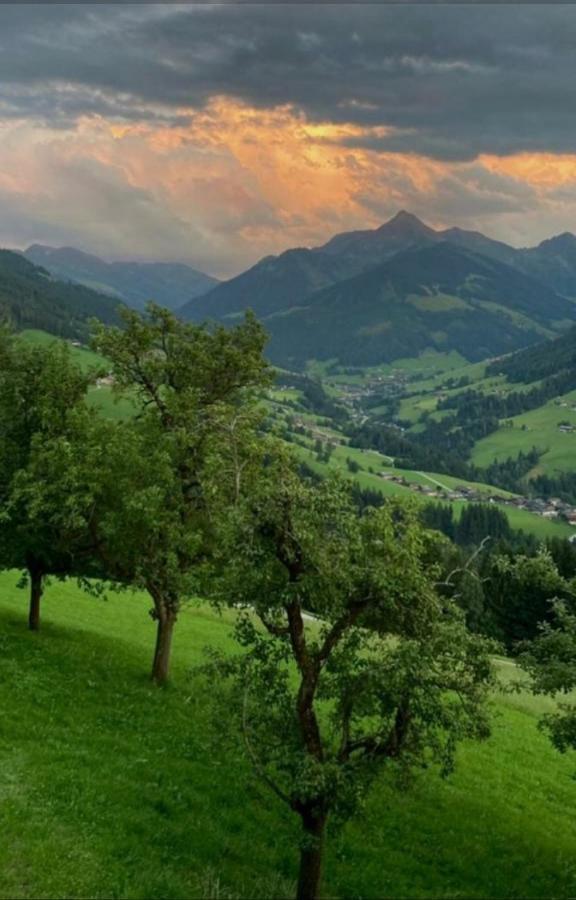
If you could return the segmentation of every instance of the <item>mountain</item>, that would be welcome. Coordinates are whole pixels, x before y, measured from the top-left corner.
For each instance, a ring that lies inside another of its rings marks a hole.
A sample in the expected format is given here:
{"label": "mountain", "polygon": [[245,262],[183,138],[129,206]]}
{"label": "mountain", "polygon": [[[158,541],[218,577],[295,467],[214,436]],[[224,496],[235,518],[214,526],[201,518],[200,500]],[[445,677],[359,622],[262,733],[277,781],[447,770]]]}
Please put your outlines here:
{"label": "mountain", "polygon": [[576,237],[570,233],[564,233],[544,241],[537,247],[520,251],[520,264],[523,270],[547,284],[566,296],[576,299]]}
{"label": "mountain", "polygon": [[265,258],[247,271],[184,305],[179,313],[185,318],[233,321],[250,307],[262,318],[271,335],[270,352],[273,359],[285,365],[303,365],[307,359],[336,359],[361,366],[418,354],[427,347],[458,351],[471,360],[502,354],[550,336],[576,319],[576,237],[564,235],[530,249],[520,250],[474,231],[457,228],[435,230],[404,210],[378,228],[339,234],[318,248],[289,250],[278,256]]}
{"label": "mountain", "polygon": [[559,337],[539,343],[501,359],[495,360],[488,366],[486,371],[488,375],[506,375],[509,382],[519,382],[528,383],[537,382],[568,370],[576,375],[576,326],[566,333]]}
{"label": "mountain", "polygon": [[351,232],[339,234],[322,246],[316,249],[316,253],[326,254],[346,261],[352,275],[384,262],[401,252],[441,240],[439,233],[423,223],[415,216],[405,211],[400,211],[397,215],[377,229]]}
{"label": "mountain", "polygon": [[346,262],[334,257],[305,248],[291,249],[278,256],[267,256],[247,271],[228,281],[220,284],[204,296],[188,302],[179,311],[184,318],[199,320],[205,318],[223,319],[240,315],[249,307],[258,315],[262,317],[303,304],[311,294],[355,273]]}
{"label": "mountain", "polygon": [[24,251],[25,257],[35,264],[43,267],[58,278],[86,285],[102,293],[117,297],[130,306],[141,309],[151,300],[174,311],[189,300],[205,293],[218,284],[218,280],[183,264],[167,263],[107,262],[95,256],[70,247],[56,248],[35,244]]}
{"label": "mountain", "polygon": [[306,306],[266,317],[263,322],[271,336],[269,350],[272,360],[286,366],[303,366],[308,359],[337,359],[343,364],[372,365],[418,354],[431,347],[441,351],[456,350],[469,360],[478,360],[512,351],[540,340],[566,320],[575,318],[576,308],[571,302],[523,273],[495,260],[445,242],[441,242],[399,254],[386,263],[311,295]]}
{"label": "mountain", "polygon": [[401,251],[435,240],[435,232],[411,214],[402,211],[378,229],[338,234],[325,245],[313,249],[299,248],[288,250],[278,256],[268,256],[245,272],[219,285],[199,299],[191,300],[180,309],[182,317],[198,320],[204,318],[222,319],[239,316],[248,306],[259,316],[263,317],[307,304],[307,298],[318,290],[354,276],[392,257]]}
{"label": "mountain", "polygon": [[118,300],[98,293],[84,286],[58,281],[46,270],[33,264],[21,254],[6,250],[0,250],[0,319],[7,320],[17,329],[32,328],[41,329],[60,336],[85,338],[88,332],[87,321],[94,316],[107,324],[117,322]]}

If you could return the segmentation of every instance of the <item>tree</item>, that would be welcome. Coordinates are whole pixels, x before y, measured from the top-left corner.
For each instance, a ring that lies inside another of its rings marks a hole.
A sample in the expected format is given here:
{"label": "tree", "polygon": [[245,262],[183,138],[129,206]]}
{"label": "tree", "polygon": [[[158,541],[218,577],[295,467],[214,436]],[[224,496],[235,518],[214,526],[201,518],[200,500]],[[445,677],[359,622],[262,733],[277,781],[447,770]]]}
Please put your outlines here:
{"label": "tree", "polygon": [[542,549],[534,556],[516,555],[512,558],[497,556],[491,560],[483,573],[486,577],[486,589],[485,594],[487,611],[494,623],[499,637],[511,648],[517,642],[537,637],[539,623],[551,620],[553,612],[551,602],[554,598],[569,599],[575,595],[571,583],[560,575],[550,553]]}
{"label": "tree", "polygon": [[124,329],[95,325],[94,346],[110,360],[116,391],[130,394],[137,406],[134,421],[118,425],[107,449],[108,466],[101,473],[98,514],[92,526],[101,555],[112,577],[146,589],[153,600],[152,618],[158,623],[152,677],[158,684],[167,681],[173,631],[183,599],[193,596],[197,588],[196,574],[210,557],[213,527],[212,511],[217,495],[227,490],[229,498],[239,495],[244,470],[248,463],[241,446],[250,442],[258,421],[257,394],[270,380],[269,368],[262,355],[266,335],[251,314],[240,325],[232,329],[185,324],[162,308],[150,304],[145,314],[130,310],[123,311]]}
{"label": "tree", "polygon": [[[534,641],[525,641],[519,647],[518,663],[531,677],[531,686],[534,693],[553,697],[558,694],[563,694],[567,699],[576,687],[576,606],[575,597],[570,601],[556,600],[552,602],[552,621],[543,623]],[[547,731],[555,747],[561,752],[576,750],[576,705],[573,698],[559,703],[556,711],[544,716],[541,721],[541,727]]]}
{"label": "tree", "polygon": [[318,485],[301,482],[288,458],[272,459],[240,507],[235,508],[222,576],[213,590],[220,600],[246,608],[237,625],[237,637],[245,652],[235,662],[224,661],[223,670],[234,673],[246,749],[261,779],[299,816],[303,827],[297,898],[315,898],[319,895],[326,825],[331,815],[346,819],[361,802],[384,764],[396,764],[404,772],[435,759],[449,772],[457,742],[463,737],[483,737],[489,732],[483,703],[491,680],[487,641],[467,633],[461,612],[453,601],[441,598],[435,589],[436,570],[430,563],[436,537],[419,526],[415,509],[396,502],[358,514],[346,485],[331,477]]}
{"label": "tree", "polygon": [[[88,414],[85,404],[86,391],[93,376],[83,372],[72,359],[67,345],[60,341],[34,347],[4,331],[0,336],[0,554],[2,566],[26,569],[30,585],[29,628],[35,631],[39,629],[41,600],[46,575],[70,575],[80,564],[80,558],[89,552],[85,532],[73,515],[64,462],[66,450],[77,437]],[[60,481],[42,476],[42,470],[55,455],[60,457]]]}

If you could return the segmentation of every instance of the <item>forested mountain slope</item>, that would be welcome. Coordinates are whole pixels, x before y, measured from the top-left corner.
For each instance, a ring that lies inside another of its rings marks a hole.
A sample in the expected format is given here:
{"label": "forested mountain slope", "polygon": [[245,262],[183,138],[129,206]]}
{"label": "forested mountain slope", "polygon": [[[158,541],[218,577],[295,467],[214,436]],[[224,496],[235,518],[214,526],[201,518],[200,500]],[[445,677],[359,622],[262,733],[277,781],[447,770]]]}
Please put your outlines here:
{"label": "forested mountain slope", "polygon": [[94,316],[107,324],[115,322],[120,301],[98,293],[81,285],[58,281],[45,270],[33,264],[20,254],[0,249],[0,317],[17,329],[36,328],[64,337],[86,337],[88,332],[87,321]]}
{"label": "forested mountain slope", "polygon": [[502,263],[447,243],[443,242],[396,255],[392,260],[363,274],[310,295],[305,308],[288,309],[285,314],[266,317],[265,324],[271,334],[270,353],[273,359],[283,365],[301,366],[309,359],[337,359],[346,364],[372,365],[418,354],[430,347],[442,351],[456,350],[469,360],[478,360],[512,351],[540,340],[576,314],[572,303],[534,280]]}
{"label": "forested mountain slope", "polygon": [[277,257],[267,257],[247,271],[183,306],[179,313],[186,319],[233,321],[250,307],[263,319],[272,336],[270,353],[273,360],[283,365],[300,367],[311,359],[336,359],[345,364],[370,365],[416,355],[428,347],[442,351],[456,350],[472,361],[513,351],[560,331],[576,318],[576,267],[572,270],[570,236],[559,237],[530,250],[520,250],[476,232],[455,228],[436,230],[404,211],[379,228],[340,234],[318,248],[289,250]]}

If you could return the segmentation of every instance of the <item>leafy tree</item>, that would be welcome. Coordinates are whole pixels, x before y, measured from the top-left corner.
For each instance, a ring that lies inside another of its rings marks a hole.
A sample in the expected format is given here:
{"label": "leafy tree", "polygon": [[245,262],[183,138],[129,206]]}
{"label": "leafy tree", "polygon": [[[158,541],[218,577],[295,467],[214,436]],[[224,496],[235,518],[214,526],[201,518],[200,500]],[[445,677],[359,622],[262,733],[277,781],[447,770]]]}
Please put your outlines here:
{"label": "leafy tree", "polygon": [[[66,344],[58,342],[45,346],[31,346],[4,331],[0,336],[0,559],[4,567],[22,568],[27,571],[30,585],[29,627],[33,630],[39,629],[41,599],[46,575],[68,575],[77,570],[90,551],[85,530],[73,509],[74,500],[66,467],[66,452],[85,426],[88,413],[84,401],[91,375],[82,372],[72,359]],[[50,462],[58,461],[59,477]],[[47,477],[46,466],[50,467],[51,477]]]}
{"label": "leafy tree", "polygon": [[265,338],[263,330],[251,315],[235,329],[213,328],[183,323],[166,310],[151,304],[144,315],[132,310],[123,310],[124,329],[96,325],[95,347],[110,360],[116,389],[133,397],[137,411],[134,421],[117,427],[107,449],[108,465],[100,470],[99,513],[96,517],[98,546],[111,575],[147,590],[153,601],[152,615],[158,625],[152,675],[158,684],[167,680],[173,631],[182,601],[197,591],[197,573],[210,557],[213,525],[211,512],[224,488],[230,501],[239,496],[243,473],[250,461],[246,451],[257,423],[256,392],[269,382],[269,369],[262,355]]}
{"label": "leafy tree", "polygon": [[457,740],[466,737],[484,738],[488,731],[484,702],[491,677],[486,641],[467,633],[461,612],[451,599],[443,599],[435,589],[436,569],[430,565],[436,537],[420,527],[415,510],[395,502],[359,515],[348,490],[337,478],[316,485],[300,481],[287,459],[271,461],[235,515],[223,575],[213,590],[226,602],[247,607],[237,625],[237,637],[245,652],[233,663],[221,663],[235,677],[246,748],[261,778],[300,818],[303,831],[297,897],[316,898],[319,894],[326,825],[331,815],[340,820],[350,816],[367,794],[371,783],[382,768],[395,763],[403,773],[436,759],[446,773],[452,768]]}
{"label": "leafy tree", "polygon": [[534,556],[516,555],[511,558],[507,556],[493,557],[485,574],[487,578],[486,605],[495,625],[498,635],[510,647],[517,642],[534,638],[538,634],[539,623],[551,620],[553,612],[551,602],[555,598],[569,600],[575,596],[572,584],[560,575],[550,553],[543,549]]}
{"label": "leafy tree", "polygon": [[541,721],[541,725],[548,733],[555,747],[561,752],[576,750],[576,704],[567,697],[576,687],[576,604],[573,597],[571,601],[555,600],[552,605],[553,611],[552,621],[543,623],[536,638],[530,642],[524,642],[519,649],[518,663],[531,676],[533,693],[551,696],[562,694],[567,698],[559,704],[555,712],[545,715]]}

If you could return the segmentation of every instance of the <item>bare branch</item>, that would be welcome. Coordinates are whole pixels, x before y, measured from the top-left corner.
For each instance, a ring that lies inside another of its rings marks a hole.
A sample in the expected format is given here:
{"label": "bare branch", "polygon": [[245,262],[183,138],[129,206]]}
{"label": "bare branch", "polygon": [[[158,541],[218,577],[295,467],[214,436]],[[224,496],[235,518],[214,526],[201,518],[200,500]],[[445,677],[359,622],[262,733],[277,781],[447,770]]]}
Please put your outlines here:
{"label": "bare branch", "polygon": [[469,574],[473,577],[479,577],[473,572],[471,572],[471,567],[473,563],[483,551],[488,542],[492,540],[492,537],[488,535],[483,538],[481,542],[468,559],[463,566],[457,567],[451,571],[444,581],[436,582],[436,587],[455,587],[452,580],[456,575],[465,573]]}

